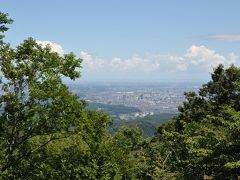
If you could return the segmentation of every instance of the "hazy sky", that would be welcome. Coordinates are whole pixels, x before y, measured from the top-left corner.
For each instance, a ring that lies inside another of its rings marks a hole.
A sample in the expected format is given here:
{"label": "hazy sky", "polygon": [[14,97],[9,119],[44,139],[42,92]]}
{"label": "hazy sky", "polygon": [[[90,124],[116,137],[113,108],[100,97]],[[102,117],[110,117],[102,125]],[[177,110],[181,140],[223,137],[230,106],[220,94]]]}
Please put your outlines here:
{"label": "hazy sky", "polygon": [[240,0],[166,0],[61,0],[0,0],[0,10],[8,13],[15,21],[11,28],[6,34],[6,40],[14,46],[20,43],[28,37],[32,37],[40,43],[45,44],[50,43],[54,50],[60,53],[66,53],[72,51],[79,57],[83,58],[82,81],[137,81],[165,82],[180,81],[206,81],[210,76],[211,68],[222,62],[226,66],[232,63],[239,64],[240,46],[240,25],[239,21],[240,15]]}

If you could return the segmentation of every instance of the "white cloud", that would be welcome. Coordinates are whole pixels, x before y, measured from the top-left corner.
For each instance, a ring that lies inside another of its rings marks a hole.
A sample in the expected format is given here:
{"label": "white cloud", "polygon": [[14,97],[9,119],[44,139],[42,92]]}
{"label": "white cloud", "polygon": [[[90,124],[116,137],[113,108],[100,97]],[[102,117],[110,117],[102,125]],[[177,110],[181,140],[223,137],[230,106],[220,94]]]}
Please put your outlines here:
{"label": "white cloud", "polygon": [[153,56],[158,59],[161,65],[161,67],[164,67],[164,69],[168,69],[168,72],[186,71],[190,71],[192,72],[197,71],[202,72],[206,71],[208,72],[212,70],[215,67],[220,64],[227,66],[230,64],[235,64],[236,62],[237,57],[233,52],[226,56],[226,57],[215,52],[215,51],[203,46],[192,45],[191,47],[186,50],[186,53],[181,56],[179,55],[174,55],[170,54],[164,55],[160,54]]}
{"label": "white cloud", "polygon": [[152,56],[154,57],[152,58],[157,59],[161,66],[161,72],[165,71],[168,72],[187,71],[188,65],[183,57],[172,54],[157,54]]}
{"label": "white cloud", "polygon": [[190,62],[187,63],[195,65],[202,66],[209,70],[213,67],[215,67],[220,64],[224,64],[226,60],[226,58],[225,57],[218,54],[214,51],[209,49],[204,46],[200,46],[192,45],[187,51],[183,58],[187,59],[185,60]]}
{"label": "white cloud", "polygon": [[93,71],[91,70],[97,71],[95,70],[100,70],[107,67],[108,63],[107,65],[107,62],[102,59],[101,59],[86,52],[82,51],[80,53],[80,58],[83,59],[84,68],[85,66],[87,69]]}
{"label": "white cloud", "polygon": [[115,71],[122,72],[138,72],[149,73],[158,70],[160,65],[157,61],[152,61],[146,58],[144,58],[137,56],[133,56],[127,59],[123,59],[118,57],[116,57],[108,61],[92,55],[86,52],[81,51],[80,54],[80,58],[83,59],[83,66],[88,70],[93,71],[91,70],[98,71],[112,71],[117,72]]}
{"label": "white cloud", "polygon": [[152,61],[146,58],[140,57],[135,55],[127,59],[115,58],[112,59],[110,63],[110,65],[114,70],[127,71],[138,72],[138,71],[146,73],[149,73],[158,70],[160,66],[161,65],[157,62]]}
{"label": "white cloud", "polygon": [[61,55],[63,55],[64,51],[61,45],[60,45],[56,43],[54,43],[50,41],[42,41],[38,40],[35,42],[43,47],[46,47],[48,44],[51,48],[52,52],[56,52],[60,54]]}
{"label": "white cloud", "polygon": [[109,60],[106,60],[82,51],[79,57],[83,59],[83,70],[84,70],[90,73],[92,72],[107,73],[123,74],[142,73],[146,74],[157,73],[174,73],[179,72],[204,73],[212,71],[213,67],[215,67],[220,64],[227,66],[233,63],[236,63],[237,57],[233,52],[225,56],[217,53],[215,51],[203,46],[192,45],[183,55],[176,55],[171,53],[167,54],[155,54],[144,56],[135,55],[129,58],[125,58],[115,57]]}
{"label": "white cloud", "polygon": [[207,39],[211,39],[225,41],[229,41],[231,42],[236,41],[240,41],[240,34],[221,34],[217,35],[207,36]]}

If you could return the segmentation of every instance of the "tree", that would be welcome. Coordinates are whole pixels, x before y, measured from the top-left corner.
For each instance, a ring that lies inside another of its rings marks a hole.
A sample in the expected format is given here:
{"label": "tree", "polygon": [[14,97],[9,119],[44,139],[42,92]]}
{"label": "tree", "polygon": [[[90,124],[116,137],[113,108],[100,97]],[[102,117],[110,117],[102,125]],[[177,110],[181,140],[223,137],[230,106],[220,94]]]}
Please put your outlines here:
{"label": "tree", "polygon": [[[28,157],[27,161],[22,161],[20,167],[15,169],[15,173],[16,177],[24,179],[27,177],[30,179],[100,179],[97,177],[109,177],[103,175],[102,167],[107,165],[113,163],[109,161],[102,161],[102,157],[106,156],[110,157],[110,154],[103,154],[103,144],[109,140],[106,127],[107,125],[106,120],[108,120],[105,114],[103,114],[93,111],[87,111],[84,116],[88,121],[84,122],[84,131],[80,131],[79,133],[75,133],[68,137],[53,141],[50,142],[39,151],[35,153]],[[32,139],[28,146],[32,147],[37,146],[44,142],[48,139],[48,135],[44,136],[38,136]]]}
{"label": "tree", "polygon": [[213,178],[220,179],[224,178],[231,179],[237,179],[239,175],[240,169],[239,163],[240,157],[239,153],[240,147],[240,133],[239,129],[240,121],[240,108],[239,104],[240,100],[240,68],[233,65],[226,69],[224,69],[223,65],[219,65],[213,72],[211,81],[203,85],[198,94],[194,92],[185,93],[186,101],[179,108],[180,113],[175,119],[175,125],[170,126],[172,128],[160,127],[158,137],[161,142],[165,142],[164,144],[170,151],[172,148],[172,153],[168,164],[171,170],[180,171],[185,179],[202,179],[205,174]]}
{"label": "tree", "polygon": [[[66,77],[74,80],[80,76],[79,68],[81,67],[81,59],[79,59],[72,53],[61,55],[51,50],[50,46],[44,47],[38,44],[31,37],[15,48],[11,48],[9,44],[1,43],[0,50],[0,63],[2,78],[0,84],[1,89],[0,104],[1,109],[0,122],[0,169],[1,175],[10,178],[17,178],[20,172],[26,167],[30,166],[30,160],[33,154],[39,154],[50,142],[66,138],[75,134],[79,134],[86,143],[91,144],[91,147],[95,147],[102,133],[110,121],[108,117],[99,113],[89,111],[85,110],[86,103],[70,92],[67,86],[63,83],[62,78]],[[0,13],[0,31],[3,32],[7,30],[5,24],[13,22],[7,18],[7,14]],[[98,128],[94,129],[96,126],[93,124],[99,124]],[[28,175],[24,174],[25,178]]]}
{"label": "tree", "polygon": [[8,14],[1,12],[0,13],[0,33],[1,33],[3,34],[0,34],[0,44],[4,43],[3,42],[2,40],[4,37],[3,33],[9,29],[8,28],[6,25],[6,24],[10,24],[14,21],[12,19],[8,18]]}
{"label": "tree", "polygon": [[[56,137],[53,133],[62,132],[64,136],[70,125],[75,126],[77,131],[80,127],[79,122],[81,115],[81,111],[85,105],[84,101],[79,101],[77,97],[69,92],[67,86],[62,83],[61,76],[73,78],[79,77],[79,73],[75,69],[80,67],[80,60],[76,59],[72,53],[61,56],[56,53],[53,53],[49,47],[43,48],[30,38],[15,49],[11,49],[9,45],[3,45],[0,50],[1,70],[3,76],[1,84],[2,90],[2,94],[0,100],[2,111],[0,118],[1,140],[1,153],[4,157],[4,160],[1,164],[1,171],[5,171],[9,168],[13,168],[21,159],[26,157],[52,140],[60,138],[58,134]],[[23,150],[27,142],[36,135],[45,135],[52,134],[52,137],[35,149]]]}

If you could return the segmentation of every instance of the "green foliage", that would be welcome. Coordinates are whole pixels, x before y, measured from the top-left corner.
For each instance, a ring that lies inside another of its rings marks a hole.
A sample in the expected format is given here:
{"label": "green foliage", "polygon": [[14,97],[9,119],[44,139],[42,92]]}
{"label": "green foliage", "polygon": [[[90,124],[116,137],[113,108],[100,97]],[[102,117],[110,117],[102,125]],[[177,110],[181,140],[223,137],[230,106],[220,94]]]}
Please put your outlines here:
{"label": "green foliage", "polygon": [[212,76],[212,80],[203,86],[200,90],[198,96],[195,92],[186,93],[186,102],[179,108],[180,114],[176,117],[175,122],[170,129],[165,127],[160,127],[159,132],[158,139],[166,145],[168,144],[168,149],[173,152],[169,165],[170,169],[180,171],[185,179],[202,179],[204,174],[217,179],[221,178],[236,179],[240,174],[240,170],[238,164],[240,157],[239,153],[240,147],[240,135],[239,131],[240,119],[239,105],[240,95],[240,69],[232,65],[227,70],[221,65],[214,70]]}
{"label": "green foliage", "polygon": [[[92,142],[86,142],[81,134],[82,133],[73,134],[69,137],[48,143],[46,146],[36,153],[32,154],[27,161],[22,162],[17,169],[22,170],[15,172],[18,178],[41,179],[137,179],[137,174],[142,166],[139,161],[137,154],[141,147],[143,140],[142,134],[140,128],[130,129],[124,128],[111,138],[105,134],[99,141],[94,143],[99,145],[92,147]],[[45,142],[49,137],[48,135],[44,136],[38,136],[32,139],[29,146],[38,146],[41,142]],[[93,127],[93,129],[99,128],[101,127]],[[23,163],[28,163],[28,166]]]}
{"label": "green foliage", "polygon": [[[88,148],[86,156],[91,156],[97,150],[102,138],[106,136],[106,128],[111,120],[104,114],[85,110],[86,103],[70,92],[67,87],[62,81],[63,76],[74,80],[80,76],[79,70],[82,59],[77,59],[73,53],[61,55],[51,51],[50,46],[42,47],[35,42],[31,37],[20,45],[15,48],[11,48],[9,44],[2,43],[0,47],[0,62],[2,77],[0,84],[2,90],[0,100],[1,109],[0,124],[0,177],[9,178],[47,178],[60,177],[61,173],[55,168],[58,163],[65,162],[63,158],[70,158],[63,155],[73,156],[74,154],[68,154],[67,148],[76,150]],[[5,24],[12,22],[2,12],[0,16],[1,32],[7,31]],[[77,135],[77,141],[81,141],[81,147],[74,149],[69,138]],[[66,167],[75,165],[66,163]],[[66,177],[70,176],[71,171],[66,174]],[[55,150],[60,153],[55,156],[48,155],[56,155]],[[50,145],[55,147],[49,149]],[[72,171],[77,171],[73,167]],[[59,147],[59,143],[63,146]],[[40,170],[38,174],[36,170]],[[80,160],[77,164],[81,163]]]}
{"label": "green foliage", "polygon": [[[8,14],[1,12],[0,13],[0,33],[3,33],[8,30],[8,26],[7,28],[6,24],[10,24],[14,21],[13,20],[8,18]],[[0,34],[0,44],[1,44],[3,43],[2,38],[3,40],[4,36],[3,34]]]}
{"label": "green foliage", "polygon": [[[85,117],[86,118],[93,113],[94,113],[93,118],[91,119],[93,123],[89,122],[89,126],[85,126],[88,130],[72,134],[67,137],[50,142],[40,150],[29,157],[27,162],[32,165],[19,167],[22,171],[17,173],[17,177],[26,178],[26,173],[30,179],[36,179],[34,178],[43,179],[98,179],[95,177],[99,176],[99,159],[102,155],[98,153],[100,150],[100,144],[106,140],[106,131],[107,119],[104,114],[98,114],[95,118],[96,112],[88,112]],[[49,139],[49,135],[44,136],[42,135],[36,137],[31,140],[30,146],[33,147],[37,146],[48,139]],[[98,133],[99,137],[96,137]]]}
{"label": "green foliage", "polygon": [[[1,70],[3,77],[1,82],[2,92],[0,99],[1,107],[3,111],[0,117],[1,143],[0,152],[5,155],[0,167],[2,171],[12,169],[36,150],[30,148],[26,149],[29,140],[36,136],[50,134],[67,131],[70,125],[75,126],[75,131],[81,131],[82,127],[81,123],[82,111],[85,106],[84,102],[80,100],[68,90],[67,86],[62,83],[61,76],[69,77],[72,79],[79,77],[79,73],[75,69],[80,67],[80,60],[75,58],[72,53],[61,56],[57,53],[53,53],[49,47],[43,48],[37,44],[32,38],[26,40],[19,46],[15,49],[11,49],[9,45],[2,45],[0,50]],[[58,135],[53,135],[50,139],[42,143],[38,148],[53,140],[60,138]]]}

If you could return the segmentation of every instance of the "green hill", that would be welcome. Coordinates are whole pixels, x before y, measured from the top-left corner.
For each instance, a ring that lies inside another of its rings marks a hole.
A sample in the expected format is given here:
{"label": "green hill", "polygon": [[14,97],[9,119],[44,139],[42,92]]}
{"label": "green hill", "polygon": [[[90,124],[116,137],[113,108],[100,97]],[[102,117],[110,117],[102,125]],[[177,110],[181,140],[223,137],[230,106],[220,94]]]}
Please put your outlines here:
{"label": "green hill", "polygon": [[148,115],[144,117],[139,118],[132,120],[114,120],[113,124],[110,127],[110,132],[116,132],[120,127],[125,126],[129,127],[133,127],[137,125],[143,130],[144,134],[145,137],[149,137],[154,135],[157,131],[157,128],[162,124],[168,121],[178,114],[168,113],[159,113],[161,114]]}

